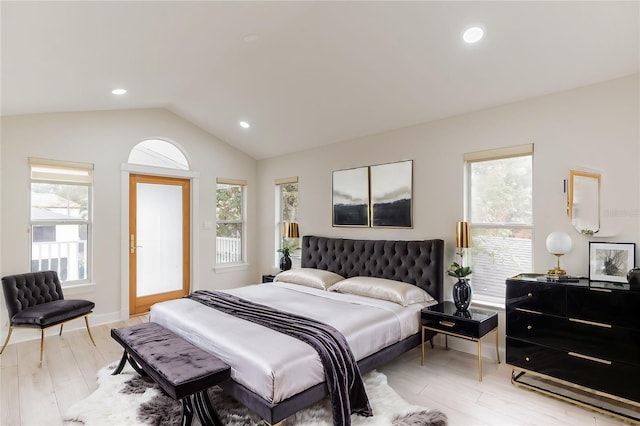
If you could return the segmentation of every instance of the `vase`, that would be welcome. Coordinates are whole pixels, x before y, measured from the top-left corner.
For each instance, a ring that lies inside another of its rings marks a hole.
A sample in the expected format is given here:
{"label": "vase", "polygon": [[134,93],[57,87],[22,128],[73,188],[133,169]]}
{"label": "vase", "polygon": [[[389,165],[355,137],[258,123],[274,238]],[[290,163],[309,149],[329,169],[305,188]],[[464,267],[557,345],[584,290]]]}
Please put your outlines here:
{"label": "vase", "polygon": [[635,267],[631,269],[630,269],[627,274],[627,279],[631,290],[640,290],[640,267]]}
{"label": "vase", "polygon": [[289,256],[282,256],[280,260],[280,267],[281,271],[285,271],[290,270],[292,266],[292,262]]}
{"label": "vase", "polygon": [[472,295],[472,289],[469,283],[468,279],[462,278],[454,284],[453,289],[453,298],[455,306],[458,311],[466,311],[471,303]]}

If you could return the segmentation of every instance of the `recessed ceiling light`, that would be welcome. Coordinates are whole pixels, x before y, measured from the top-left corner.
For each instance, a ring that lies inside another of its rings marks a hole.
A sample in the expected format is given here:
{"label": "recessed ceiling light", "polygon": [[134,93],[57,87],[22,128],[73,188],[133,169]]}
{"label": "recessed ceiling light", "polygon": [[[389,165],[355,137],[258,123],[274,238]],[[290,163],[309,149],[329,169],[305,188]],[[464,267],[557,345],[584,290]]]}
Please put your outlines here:
{"label": "recessed ceiling light", "polygon": [[112,94],[117,95],[122,95],[126,93],[127,93],[127,91],[126,89],[118,88],[113,90],[112,89]]}
{"label": "recessed ceiling light", "polygon": [[241,127],[246,129],[250,127],[250,124],[248,122],[244,121],[240,121],[240,123],[239,123]]}
{"label": "recessed ceiling light", "polygon": [[477,27],[472,27],[467,29],[464,33],[463,35],[463,39],[465,42],[470,44],[475,43],[482,39],[484,35],[484,32],[482,28],[475,26]]}

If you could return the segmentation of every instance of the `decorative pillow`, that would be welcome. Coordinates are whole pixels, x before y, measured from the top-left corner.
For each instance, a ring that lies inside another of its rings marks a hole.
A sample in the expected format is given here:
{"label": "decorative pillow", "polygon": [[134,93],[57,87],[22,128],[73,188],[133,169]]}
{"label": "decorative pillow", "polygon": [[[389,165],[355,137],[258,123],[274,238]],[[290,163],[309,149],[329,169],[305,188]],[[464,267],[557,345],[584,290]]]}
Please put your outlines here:
{"label": "decorative pillow", "polygon": [[291,283],[326,290],[336,283],[344,279],[344,277],[338,274],[329,271],[311,268],[298,268],[281,272],[274,277],[274,282],[280,281],[281,282]]}
{"label": "decorative pillow", "polygon": [[343,293],[353,294],[363,296],[390,301],[405,306],[416,303],[434,301],[433,297],[418,286],[402,282],[387,279],[368,277],[354,277],[342,280],[332,286],[327,290]]}

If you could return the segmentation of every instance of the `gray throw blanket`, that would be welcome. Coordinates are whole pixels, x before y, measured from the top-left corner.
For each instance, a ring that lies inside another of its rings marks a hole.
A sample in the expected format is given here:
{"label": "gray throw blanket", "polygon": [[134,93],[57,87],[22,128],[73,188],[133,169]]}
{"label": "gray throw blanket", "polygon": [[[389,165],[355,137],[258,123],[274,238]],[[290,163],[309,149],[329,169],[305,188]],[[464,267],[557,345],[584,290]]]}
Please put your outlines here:
{"label": "gray throw blanket", "polygon": [[339,426],[347,426],[351,424],[350,414],[355,413],[365,416],[373,416],[358,366],[347,342],[343,335],[333,327],[318,321],[274,309],[268,306],[257,304],[223,292],[214,292],[199,290],[185,297],[221,311],[245,320],[253,322],[296,338],[312,346],[318,353],[324,367],[326,380],[328,386],[334,425]]}

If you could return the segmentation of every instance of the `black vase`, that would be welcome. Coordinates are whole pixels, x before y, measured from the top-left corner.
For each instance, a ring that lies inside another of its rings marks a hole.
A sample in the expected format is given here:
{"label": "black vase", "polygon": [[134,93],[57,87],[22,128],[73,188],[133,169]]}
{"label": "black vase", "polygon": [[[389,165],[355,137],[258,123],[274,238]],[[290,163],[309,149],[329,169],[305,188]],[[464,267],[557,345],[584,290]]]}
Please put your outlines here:
{"label": "black vase", "polygon": [[290,270],[292,266],[292,262],[290,258],[291,257],[284,255],[286,256],[282,256],[280,260],[280,267],[281,271],[285,271]]}
{"label": "black vase", "polygon": [[453,298],[455,306],[458,311],[466,311],[471,303],[472,295],[472,289],[467,279],[463,278],[455,283],[453,287]]}
{"label": "black vase", "polygon": [[640,267],[635,267],[628,271],[627,276],[628,283],[630,284],[630,289],[633,290],[640,290]]}

